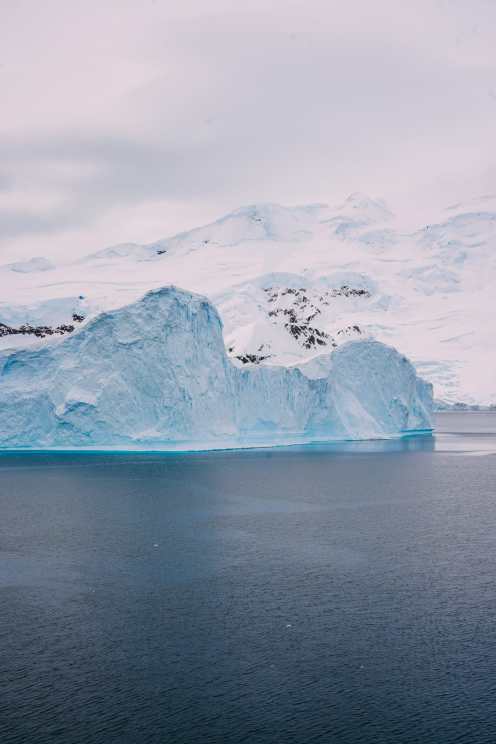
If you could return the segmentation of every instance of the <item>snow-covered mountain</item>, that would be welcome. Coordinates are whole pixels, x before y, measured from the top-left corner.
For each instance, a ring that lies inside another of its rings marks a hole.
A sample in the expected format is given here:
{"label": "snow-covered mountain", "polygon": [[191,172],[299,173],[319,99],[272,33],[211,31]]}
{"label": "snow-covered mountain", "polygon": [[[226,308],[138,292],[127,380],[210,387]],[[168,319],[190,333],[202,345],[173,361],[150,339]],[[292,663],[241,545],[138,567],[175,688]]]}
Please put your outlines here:
{"label": "snow-covered mountain", "polygon": [[[492,325],[496,307],[493,285],[496,278],[496,197],[487,196],[466,204],[452,205],[429,224],[406,230],[383,201],[355,193],[336,206],[319,204],[293,207],[265,204],[241,208],[210,224],[146,245],[122,244],[53,268],[48,272],[36,258],[37,269],[26,272],[0,266],[0,347],[50,343],[62,334],[57,329],[73,326],[72,332],[101,311],[115,309],[133,301],[149,289],[172,283],[206,295],[215,305],[223,321],[226,351],[237,366],[301,366],[351,339],[376,339],[393,346],[411,359],[422,376],[433,382],[436,398],[447,403],[463,402],[470,405],[496,405],[496,353]],[[53,333],[31,330],[48,326]]]}
{"label": "snow-covered mountain", "polygon": [[340,439],[382,438],[431,428],[432,387],[417,376],[412,365],[399,352],[376,341],[350,342],[326,357],[327,370],[320,376],[295,368],[253,366],[241,369],[230,362],[225,350],[220,317],[206,298],[169,287],[147,293],[143,299],[119,309],[101,314],[56,343],[42,344],[40,348],[0,352],[0,447],[126,446],[137,444],[174,448],[211,447]]}

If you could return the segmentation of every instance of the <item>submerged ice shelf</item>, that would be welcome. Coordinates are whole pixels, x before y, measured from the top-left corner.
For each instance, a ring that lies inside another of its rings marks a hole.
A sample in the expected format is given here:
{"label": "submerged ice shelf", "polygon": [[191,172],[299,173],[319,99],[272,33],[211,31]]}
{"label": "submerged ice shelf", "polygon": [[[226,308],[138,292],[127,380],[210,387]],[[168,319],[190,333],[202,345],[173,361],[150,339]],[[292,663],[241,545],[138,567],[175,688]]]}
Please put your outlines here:
{"label": "submerged ice shelf", "polygon": [[305,375],[305,365],[290,368],[273,366],[239,369],[227,358],[219,315],[207,299],[173,287],[167,287],[147,293],[141,300],[114,311],[102,313],[68,337],[48,346],[0,352],[0,448],[99,447],[110,448],[142,445],[166,449],[211,448],[252,444],[275,444],[346,439],[386,438],[431,429],[432,386],[418,377],[409,361],[394,349],[374,340],[350,341],[335,350],[322,366],[325,376]]}

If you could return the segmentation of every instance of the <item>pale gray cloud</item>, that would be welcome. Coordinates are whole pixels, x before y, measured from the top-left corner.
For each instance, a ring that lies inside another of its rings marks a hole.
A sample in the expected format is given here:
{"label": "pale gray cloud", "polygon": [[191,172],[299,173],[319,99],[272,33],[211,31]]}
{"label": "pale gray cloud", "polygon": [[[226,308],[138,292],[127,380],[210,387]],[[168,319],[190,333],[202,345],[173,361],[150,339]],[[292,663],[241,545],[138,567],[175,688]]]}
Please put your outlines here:
{"label": "pale gray cloud", "polygon": [[494,96],[496,7],[485,0],[420,0],[413,4],[390,0],[337,2],[276,0],[272,3],[215,0],[137,3],[127,0],[74,2],[22,0],[6,4],[1,32],[0,85],[0,257],[9,260],[32,255],[69,256],[122,240],[149,241],[252,201],[307,202],[337,199],[357,189],[386,197],[393,205],[445,204],[496,188],[492,145],[496,107]]}

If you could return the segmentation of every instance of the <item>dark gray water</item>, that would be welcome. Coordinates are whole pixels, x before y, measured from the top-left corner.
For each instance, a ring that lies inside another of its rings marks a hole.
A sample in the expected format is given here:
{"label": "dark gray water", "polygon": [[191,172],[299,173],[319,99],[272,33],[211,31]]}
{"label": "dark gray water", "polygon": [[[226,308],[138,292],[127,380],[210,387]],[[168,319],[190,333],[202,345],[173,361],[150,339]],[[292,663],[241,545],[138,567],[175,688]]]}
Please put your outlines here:
{"label": "dark gray water", "polygon": [[438,419],[440,436],[399,442],[191,455],[26,454],[0,455],[0,744],[59,742],[66,744],[211,743],[321,742],[341,744],[495,744],[496,732],[496,415],[447,413]]}

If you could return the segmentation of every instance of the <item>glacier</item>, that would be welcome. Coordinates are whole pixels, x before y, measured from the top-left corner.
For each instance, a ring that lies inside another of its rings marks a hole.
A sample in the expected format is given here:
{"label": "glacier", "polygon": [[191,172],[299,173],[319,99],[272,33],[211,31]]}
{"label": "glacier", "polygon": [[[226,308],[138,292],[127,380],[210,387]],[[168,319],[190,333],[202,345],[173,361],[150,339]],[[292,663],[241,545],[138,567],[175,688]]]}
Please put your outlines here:
{"label": "glacier", "polygon": [[351,340],[325,356],[321,376],[315,374],[315,363],[306,375],[305,367],[235,366],[226,355],[221,317],[207,298],[170,286],[149,291],[143,298],[126,306],[101,313],[78,328],[71,336],[27,349],[13,349],[0,351],[0,448],[131,448],[186,449],[231,447],[349,439],[387,438],[431,429],[432,386],[417,376],[413,365],[395,349],[375,340]]}

